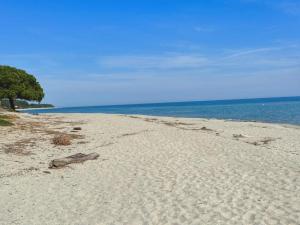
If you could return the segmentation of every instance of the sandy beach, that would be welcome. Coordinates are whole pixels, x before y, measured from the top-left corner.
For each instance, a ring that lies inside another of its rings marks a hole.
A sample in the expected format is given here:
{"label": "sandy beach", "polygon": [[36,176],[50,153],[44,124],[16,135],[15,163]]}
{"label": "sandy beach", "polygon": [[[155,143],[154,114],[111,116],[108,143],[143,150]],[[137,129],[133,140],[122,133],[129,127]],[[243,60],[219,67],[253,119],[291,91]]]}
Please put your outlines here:
{"label": "sandy beach", "polygon": [[[96,225],[135,225],[170,224],[174,225],[231,224],[273,224],[296,225],[300,222],[300,127],[284,125],[253,122],[240,122],[216,120],[120,115],[92,114],[54,114],[32,115],[19,113],[14,126],[0,128],[0,224],[37,225],[79,225],[83,224]],[[93,153],[100,154],[98,159],[68,166],[60,169],[48,169],[49,162],[54,159],[68,156],[77,153]],[[55,146],[51,141],[54,136],[62,133],[72,135],[72,144],[67,146]],[[74,132],[73,127],[81,127],[81,130]]]}

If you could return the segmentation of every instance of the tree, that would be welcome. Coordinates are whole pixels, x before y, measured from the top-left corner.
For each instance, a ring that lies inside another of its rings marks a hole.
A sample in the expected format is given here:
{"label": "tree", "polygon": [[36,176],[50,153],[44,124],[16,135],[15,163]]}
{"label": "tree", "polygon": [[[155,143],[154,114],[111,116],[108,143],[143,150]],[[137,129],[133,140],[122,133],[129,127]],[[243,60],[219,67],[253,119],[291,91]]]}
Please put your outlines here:
{"label": "tree", "polygon": [[34,76],[27,73],[26,71],[12,67],[8,66],[0,66],[0,99],[7,98],[9,101],[11,109],[15,111],[15,103],[16,99],[21,99],[25,100],[41,102],[44,96],[44,92],[42,88],[39,83]]}

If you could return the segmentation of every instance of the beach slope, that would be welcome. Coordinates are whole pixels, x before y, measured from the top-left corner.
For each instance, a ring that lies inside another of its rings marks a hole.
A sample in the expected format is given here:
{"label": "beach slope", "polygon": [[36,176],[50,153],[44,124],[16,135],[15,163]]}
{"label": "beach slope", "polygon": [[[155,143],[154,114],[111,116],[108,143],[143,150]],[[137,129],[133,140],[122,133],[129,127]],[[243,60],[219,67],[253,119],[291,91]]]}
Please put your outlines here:
{"label": "beach slope", "polygon": [[[66,224],[113,225],[170,224],[190,225],[203,224],[300,224],[300,128],[295,126],[250,122],[141,116],[93,114],[62,114],[40,115],[18,114],[19,118],[14,121],[15,126],[0,127],[0,224],[46,224],[57,225]],[[51,160],[79,153],[94,153],[100,154],[98,159],[68,166],[60,169],[48,169]],[[65,133],[72,137],[71,145],[57,146],[52,143],[52,137]],[[79,126],[82,130],[72,130]]]}

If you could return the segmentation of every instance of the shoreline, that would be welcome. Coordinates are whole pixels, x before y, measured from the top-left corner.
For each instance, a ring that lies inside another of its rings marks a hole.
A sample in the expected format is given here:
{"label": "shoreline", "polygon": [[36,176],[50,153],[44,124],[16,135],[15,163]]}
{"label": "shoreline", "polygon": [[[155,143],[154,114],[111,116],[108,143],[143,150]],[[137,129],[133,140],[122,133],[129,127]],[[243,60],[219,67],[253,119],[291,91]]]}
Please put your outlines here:
{"label": "shoreline", "polygon": [[[171,116],[163,116],[157,115],[137,114],[129,114],[109,113],[103,113],[99,112],[91,113],[80,113],[82,112],[76,113],[67,113],[63,112],[59,113],[60,112],[57,112],[53,113],[40,113],[39,115],[85,115],[98,115],[96,114],[103,115],[112,115],[127,116],[131,116],[150,117],[162,117],[176,119],[190,119],[209,120],[218,120],[226,122],[236,122],[255,123],[263,123],[273,125],[271,124],[277,125],[288,126],[295,127],[299,127],[300,129],[300,124],[285,123],[271,122],[255,120],[249,120],[229,119],[214,118],[198,117],[191,117]],[[26,112],[21,112],[24,113],[28,113]],[[30,114],[29,111],[28,114]]]}
{"label": "shoreline", "polygon": [[57,109],[57,107],[43,107],[39,108],[28,108],[16,109],[16,111],[20,111],[33,110],[37,110],[52,109]]}

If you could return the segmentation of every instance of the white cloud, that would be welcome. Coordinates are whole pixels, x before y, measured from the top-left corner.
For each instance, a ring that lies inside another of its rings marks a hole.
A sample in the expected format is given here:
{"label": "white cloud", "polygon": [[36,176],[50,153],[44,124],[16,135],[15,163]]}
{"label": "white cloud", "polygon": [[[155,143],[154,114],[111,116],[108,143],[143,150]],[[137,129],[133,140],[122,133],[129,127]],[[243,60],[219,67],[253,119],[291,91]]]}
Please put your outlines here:
{"label": "white cloud", "polygon": [[233,58],[243,56],[259,53],[268,52],[283,49],[280,47],[267,47],[265,48],[261,48],[247,49],[237,50],[232,54],[225,57],[226,58]]}
{"label": "white cloud", "polygon": [[174,75],[176,70],[182,73],[192,71],[198,71],[199,73],[203,71],[217,71],[221,74],[228,71],[233,73],[237,70],[251,71],[266,70],[275,70],[291,67],[300,67],[300,60],[299,47],[294,45],[288,45],[286,46],[276,46],[257,48],[241,49],[237,49],[229,51],[219,51],[219,54],[207,55],[193,53],[179,54],[143,55],[144,56],[134,55],[127,55],[105,56],[101,57],[98,61],[103,71],[108,70],[112,71],[116,70],[120,73],[129,72],[139,72],[142,76],[148,71],[158,74],[168,74],[167,71],[170,71]]}
{"label": "white cloud", "polygon": [[111,56],[103,57],[98,61],[101,66],[112,68],[121,68],[144,69],[168,69],[191,68],[195,68],[200,67],[207,64],[208,60],[203,56],[190,54],[191,55],[181,55],[159,55],[139,56],[135,56],[131,55],[127,56],[126,55],[116,56]]}

